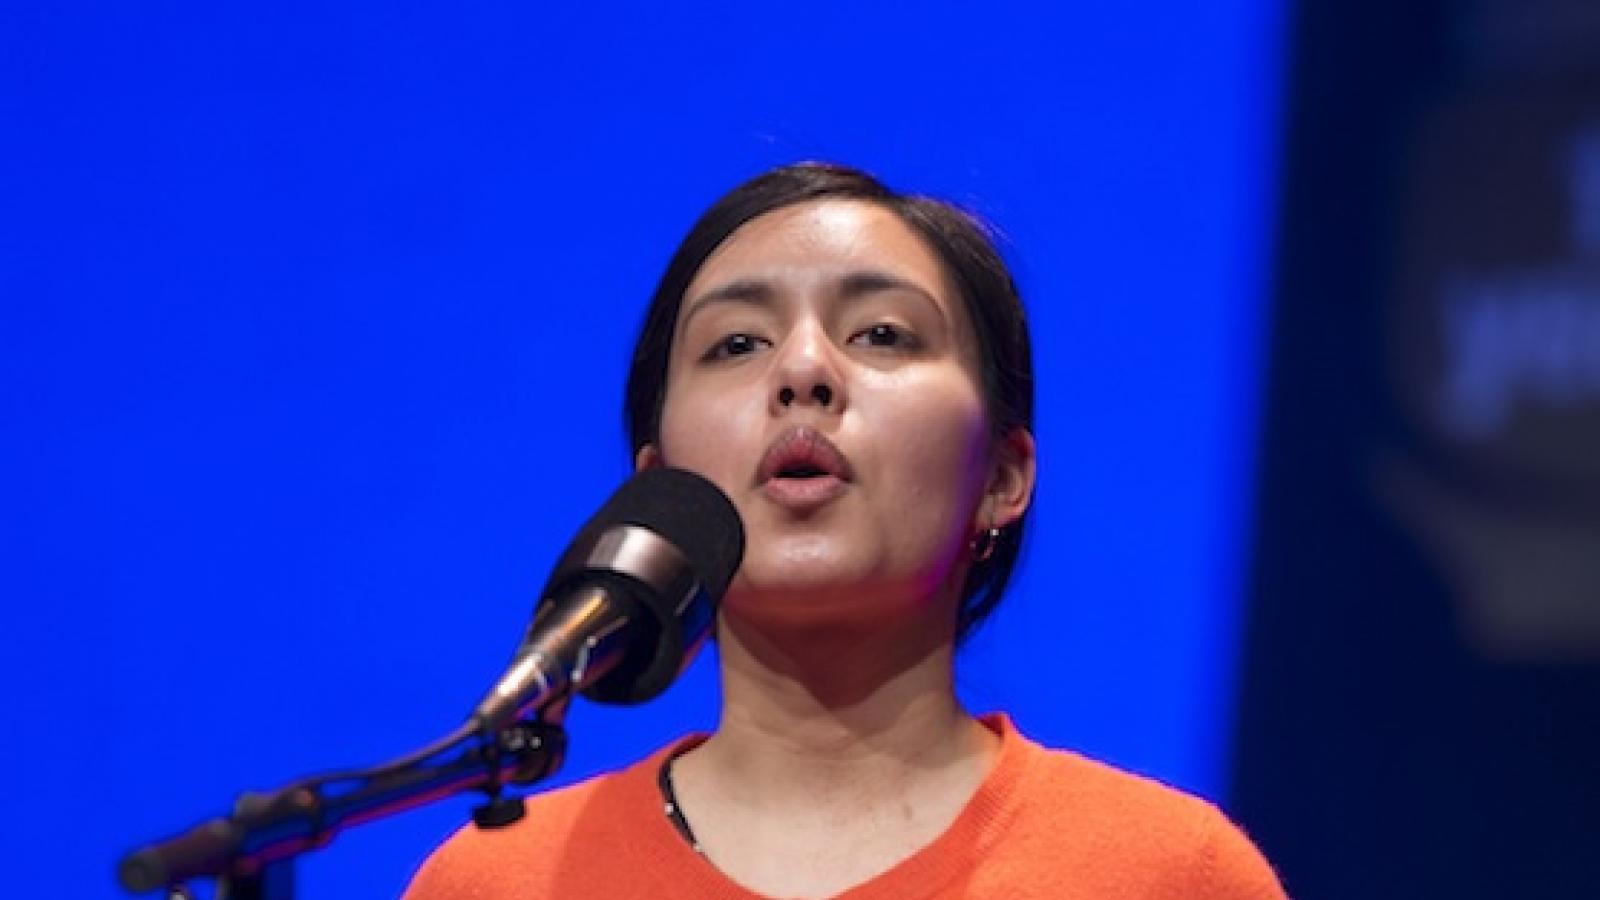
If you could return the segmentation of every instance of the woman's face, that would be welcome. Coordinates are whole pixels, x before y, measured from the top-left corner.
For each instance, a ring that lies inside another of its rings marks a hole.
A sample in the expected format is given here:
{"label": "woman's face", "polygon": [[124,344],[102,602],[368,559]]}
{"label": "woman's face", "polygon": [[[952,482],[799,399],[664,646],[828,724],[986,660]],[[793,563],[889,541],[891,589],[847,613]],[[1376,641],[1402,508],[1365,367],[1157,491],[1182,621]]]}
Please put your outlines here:
{"label": "woman's face", "polygon": [[[783,208],[747,222],[708,258],[685,293],[674,335],[658,446],[641,450],[640,463],[679,466],[707,476],[730,496],[746,525],[747,554],[724,603],[728,611],[765,619],[880,615],[943,603],[955,606],[972,536],[986,527],[1006,524],[1022,512],[991,495],[1000,478],[980,384],[975,339],[963,305],[934,253],[895,214],[877,205],[855,201],[824,200]],[[1002,452],[1001,469],[1014,453]],[[1031,441],[1027,477],[1031,488]]]}

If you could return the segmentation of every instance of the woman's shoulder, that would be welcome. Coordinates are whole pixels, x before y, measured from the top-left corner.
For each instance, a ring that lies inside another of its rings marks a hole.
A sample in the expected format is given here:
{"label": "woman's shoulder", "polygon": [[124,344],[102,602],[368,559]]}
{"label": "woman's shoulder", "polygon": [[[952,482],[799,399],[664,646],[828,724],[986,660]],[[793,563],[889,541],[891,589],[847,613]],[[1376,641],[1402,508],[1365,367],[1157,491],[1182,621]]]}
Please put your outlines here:
{"label": "woman's shoulder", "polygon": [[666,755],[685,742],[679,741],[620,771],[597,775],[576,783],[524,797],[524,816],[507,826],[485,829],[471,823],[457,830],[425,859],[407,890],[405,900],[466,897],[487,898],[526,896],[530,885],[554,884],[563,878],[563,869],[592,863],[574,852],[634,840],[629,831],[660,816],[653,775]]}
{"label": "woman's shoulder", "polygon": [[1087,816],[1110,823],[1119,822],[1138,823],[1143,827],[1186,829],[1205,825],[1221,814],[1213,804],[1201,797],[1152,777],[1119,767],[1073,750],[1047,747],[1024,738],[1030,746],[1029,788],[1042,798],[1050,798],[1052,807],[1068,806],[1081,817]]}
{"label": "woman's shoulder", "polygon": [[404,895],[407,900],[467,896],[498,897],[499,885],[539,874],[522,871],[527,866],[539,867],[541,860],[554,860],[554,852],[572,832],[584,809],[605,792],[608,783],[622,776],[617,772],[524,798],[524,815],[517,821],[498,828],[483,828],[471,822],[455,831],[426,857]]}
{"label": "woman's shoulder", "polygon": [[1165,896],[1280,898],[1285,895],[1269,863],[1246,834],[1210,801],[1147,776],[1131,772],[1071,750],[1050,749],[1017,734],[1025,764],[1019,777],[1016,812],[1006,842],[1019,859],[1048,858],[1071,862],[1070,868],[1080,873],[1102,872],[1119,883],[1130,872],[1144,873]]}
{"label": "woman's shoulder", "polygon": [[1074,750],[1051,747],[1023,733],[1009,717],[1003,714],[988,714],[982,720],[1001,736],[1002,754],[999,767],[1002,773],[1009,768],[1019,797],[1045,809],[1072,810],[1073,816],[1135,821],[1146,824],[1168,822],[1181,825],[1210,819],[1221,814],[1205,799],[1151,777],[1123,769]]}

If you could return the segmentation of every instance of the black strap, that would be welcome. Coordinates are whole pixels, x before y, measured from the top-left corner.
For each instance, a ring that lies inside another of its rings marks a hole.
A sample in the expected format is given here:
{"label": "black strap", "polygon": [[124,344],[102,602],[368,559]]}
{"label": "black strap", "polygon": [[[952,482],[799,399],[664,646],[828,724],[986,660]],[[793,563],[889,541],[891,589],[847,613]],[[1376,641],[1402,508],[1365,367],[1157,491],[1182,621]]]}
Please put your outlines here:
{"label": "black strap", "polygon": [[658,777],[658,783],[664,804],[664,810],[670,822],[680,834],[692,847],[698,853],[704,853],[677,801],[671,771],[675,758],[668,758],[663,764]]}

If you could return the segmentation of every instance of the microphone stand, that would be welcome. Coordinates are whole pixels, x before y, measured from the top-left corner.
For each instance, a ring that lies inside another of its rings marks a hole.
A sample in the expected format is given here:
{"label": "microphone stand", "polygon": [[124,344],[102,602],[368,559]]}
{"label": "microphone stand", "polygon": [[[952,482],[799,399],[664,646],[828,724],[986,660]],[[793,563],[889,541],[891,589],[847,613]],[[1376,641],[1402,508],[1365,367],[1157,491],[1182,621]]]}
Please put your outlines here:
{"label": "microphone stand", "polygon": [[561,725],[568,704],[564,701],[497,730],[479,727],[475,718],[443,738],[401,758],[374,767],[309,777],[270,792],[241,794],[231,815],[207,821],[173,838],[130,852],[118,866],[119,881],[129,892],[142,893],[165,888],[169,900],[193,898],[185,882],[195,878],[216,878],[218,900],[292,900],[294,893],[293,860],[302,853],[327,845],[339,831],[464,792],[482,790],[489,800],[472,811],[478,827],[493,828],[512,824],[525,814],[522,797],[503,793],[507,784],[528,785],[552,775],[563,762],[567,736]]}
{"label": "microphone stand", "polygon": [[117,868],[121,885],[134,894],[166,888],[169,900],[191,897],[184,882],[197,876],[217,879],[219,900],[292,900],[294,858],[329,843],[339,831],[466,791],[482,790],[490,799],[471,813],[479,828],[503,827],[524,817],[523,798],[502,792],[507,784],[528,785],[552,775],[563,761],[567,740],[562,724],[574,690],[602,688],[602,679],[621,667],[632,679],[613,689],[609,699],[635,702],[663,691],[710,628],[716,604],[683,552],[670,539],[630,520],[648,512],[656,520],[675,497],[686,509],[707,512],[732,549],[721,584],[731,577],[742,554],[743,538],[733,506],[707,481],[677,470],[653,470],[630,480],[585,528],[558,566],[557,578],[588,573],[559,586],[559,602],[549,586],[514,662],[464,724],[443,738],[404,757],[371,768],[309,777],[272,792],[242,794],[230,816],[209,820],[177,836],[126,855]]}

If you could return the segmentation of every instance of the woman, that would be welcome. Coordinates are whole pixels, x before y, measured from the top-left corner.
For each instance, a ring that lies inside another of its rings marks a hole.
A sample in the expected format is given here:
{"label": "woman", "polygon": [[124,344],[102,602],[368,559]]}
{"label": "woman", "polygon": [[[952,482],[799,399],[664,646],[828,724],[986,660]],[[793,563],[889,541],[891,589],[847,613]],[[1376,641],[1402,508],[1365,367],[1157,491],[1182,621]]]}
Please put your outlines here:
{"label": "woman", "polygon": [[410,887],[409,898],[666,897],[1282,897],[1270,868],[1244,836],[1205,802],[1068,753],[1046,750],[1020,736],[1002,714],[975,719],[960,707],[953,688],[953,656],[960,639],[996,605],[1016,558],[1035,479],[1031,364],[1025,320],[1008,272],[981,229],[962,213],[938,201],[895,194],[862,172],[806,163],[774,170],[737,188],[707,211],[679,248],[659,285],[633,358],[627,394],[628,420],[638,467],[673,466],[700,472],[728,493],[746,525],[747,553],[720,611],[718,632],[725,709],[715,734],[683,740],[622,772],[542,795],[516,826],[496,831],[462,829],[431,857]]}

